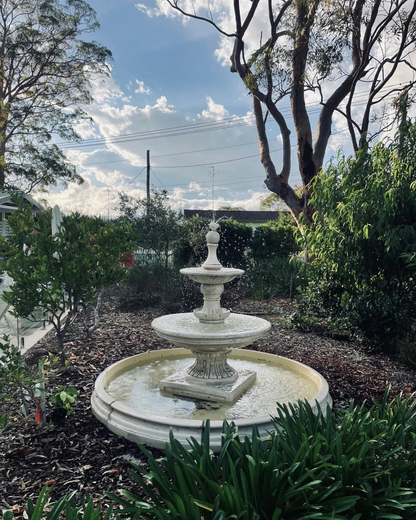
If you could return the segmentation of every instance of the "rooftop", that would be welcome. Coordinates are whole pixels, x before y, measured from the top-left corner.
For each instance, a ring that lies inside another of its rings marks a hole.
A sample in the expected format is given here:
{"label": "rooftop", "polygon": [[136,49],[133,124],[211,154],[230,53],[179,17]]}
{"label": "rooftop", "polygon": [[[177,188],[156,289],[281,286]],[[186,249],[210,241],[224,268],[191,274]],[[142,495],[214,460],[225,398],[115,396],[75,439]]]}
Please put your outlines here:
{"label": "rooftop", "polygon": [[[261,223],[279,219],[282,212],[276,211],[244,211],[238,210],[234,211],[230,210],[219,210],[215,212],[215,219],[224,218],[228,218],[233,219],[239,222]],[[198,216],[211,219],[212,217],[212,210],[192,209],[184,209],[184,216],[186,219]]]}

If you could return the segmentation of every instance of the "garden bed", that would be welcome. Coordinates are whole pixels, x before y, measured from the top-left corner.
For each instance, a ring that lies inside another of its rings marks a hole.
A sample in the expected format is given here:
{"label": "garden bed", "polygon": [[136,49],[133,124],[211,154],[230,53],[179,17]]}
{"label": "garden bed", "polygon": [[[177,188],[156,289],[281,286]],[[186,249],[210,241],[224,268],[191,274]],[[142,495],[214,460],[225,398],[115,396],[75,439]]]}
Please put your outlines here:
{"label": "garden bed", "polygon": [[[21,417],[16,413],[12,424],[0,432],[0,508],[14,509],[16,516],[20,516],[28,498],[35,498],[46,483],[50,487],[53,499],[74,490],[88,492],[96,499],[102,498],[105,491],[115,491],[120,488],[138,490],[127,473],[131,460],[146,462],[135,444],[113,434],[94,418],[91,412],[90,399],[96,377],[106,367],[122,358],[150,350],[166,348],[170,345],[155,335],[150,326],[152,319],[163,313],[155,311],[120,312],[112,302],[107,302],[103,310],[102,325],[91,339],[86,338],[84,331],[76,323],[67,343],[69,366],[50,380],[50,388],[55,391],[62,385],[76,386],[80,394],[75,406],[75,415],[68,416],[64,422],[32,434]],[[267,336],[253,345],[253,349],[289,357],[317,369],[328,381],[335,408],[347,407],[352,398],[359,404],[366,399],[381,398],[387,385],[391,385],[393,395],[401,391],[407,394],[416,389],[416,372],[407,369],[391,358],[371,352],[358,342],[337,340],[282,327],[293,308],[287,301],[272,300],[267,302],[242,301],[234,311],[258,315],[270,320],[275,325]],[[51,332],[33,349],[27,353],[27,362],[35,362],[54,349],[55,340]]]}

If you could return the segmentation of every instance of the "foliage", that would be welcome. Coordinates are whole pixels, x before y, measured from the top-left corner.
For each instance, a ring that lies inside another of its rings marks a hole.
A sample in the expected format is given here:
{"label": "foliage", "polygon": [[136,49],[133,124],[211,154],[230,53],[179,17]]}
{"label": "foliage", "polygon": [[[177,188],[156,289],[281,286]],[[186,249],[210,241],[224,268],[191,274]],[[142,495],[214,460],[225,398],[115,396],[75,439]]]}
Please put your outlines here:
{"label": "foliage", "polygon": [[72,406],[75,403],[78,396],[78,390],[74,387],[62,386],[56,393],[51,396],[51,402],[54,407],[64,409],[69,414],[75,414]]}
{"label": "foliage", "polygon": [[[3,340],[0,344],[0,401],[8,407],[12,403],[17,401],[22,403],[28,413],[33,414],[36,408],[38,394],[36,388],[37,384],[43,383],[44,377],[41,371],[35,375],[27,364],[23,360],[19,347],[12,345],[9,340],[9,336],[3,336]],[[5,425],[7,421],[7,415],[0,416],[2,425]]]}
{"label": "foliage", "polygon": [[[84,499],[79,499],[75,492],[63,497],[56,502],[51,503],[49,498],[50,492],[48,487],[44,486],[35,504],[30,498],[27,504],[27,509],[25,518],[29,520],[56,520],[63,517],[67,520],[118,520],[121,518],[113,512],[113,508],[111,505],[104,514],[100,501],[98,503],[87,493]],[[13,520],[14,517],[13,510],[3,510],[2,516],[3,520]]]}
{"label": "foliage", "polygon": [[148,458],[148,468],[137,467],[131,474],[148,496],[150,505],[137,495],[124,490],[121,497],[109,493],[123,508],[121,512],[131,516],[136,513],[142,519],[214,520],[238,518],[242,520],[304,520],[308,519],[365,520],[370,518],[413,519],[416,513],[416,437],[415,402],[413,398],[404,399],[400,396],[388,404],[386,392],[385,398],[368,409],[363,405],[357,408],[353,405],[337,419],[329,407],[325,411],[313,410],[307,402],[299,402],[297,406],[278,405],[274,431],[267,441],[262,441],[255,427],[251,437],[240,438],[234,424],[224,423],[221,452],[216,456],[210,450],[208,420],[202,446],[194,438],[189,441],[190,452],[176,440],[171,431],[170,444],[165,446],[166,456],[157,461],[144,447],[140,448]]}
{"label": "foliage", "polygon": [[180,225],[182,220],[182,216],[170,207],[168,196],[166,191],[159,191],[153,188],[150,200],[134,198],[123,194],[120,195],[120,205],[121,213],[137,230],[139,239],[138,246],[144,249],[144,256],[148,255],[148,259],[164,265],[167,271],[172,251],[180,236]]}
{"label": "foliage", "polygon": [[129,275],[125,282],[120,286],[119,296],[121,307],[126,308],[158,307],[170,312],[179,311],[182,306],[182,289],[186,282],[180,274],[176,267],[166,266],[157,262],[150,262],[145,264],[139,264],[129,271]]}
{"label": "foliage", "polygon": [[258,208],[262,211],[281,211],[283,207],[284,209],[284,204],[282,200],[279,196],[274,193],[270,193],[269,195],[262,198],[261,199],[260,204],[260,208]]}
{"label": "foliage", "polygon": [[303,274],[297,262],[292,262],[289,258],[280,256],[272,256],[271,258],[250,266],[247,270],[241,282],[242,289],[245,295],[255,299],[284,298],[288,298],[294,295],[297,288],[304,283]]}
{"label": "foliage", "polygon": [[275,221],[270,221],[255,228],[253,239],[251,245],[251,258],[257,263],[276,257],[288,257],[299,251],[299,245],[297,240],[299,235],[299,231],[293,219],[288,215],[281,214],[279,220]]}
{"label": "foliage", "polygon": [[[251,243],[252,237],[252,230],[251,226],[231,219],[224,219],[219,221],[220,227],[219,231],[221,236],[218,251],[217,250],[219,260],[224,267],[241,267],[245,265],[246,261],[246,253]],[[206,239],[206,235],[209,230],[209,219],[196,216],[184,221],[181,233],[181,240],[176,248],[175,255],[176,262],[182,265],[200,265],[205,261],[207,254]]]}
{"label": "foliage", "polygon": [[15,199],[19,209],[8,218],[10,233],[7,238],[2,237],[0,242],[6,261],[3,268],[15,282],[2,297],[14,308],[14,315],[30,319],[35,308],[40,307],[52,316],[52,322],[57,334],[61,363],[65,361],[64,339],[70,325],[79,310],[85,309],[93,302],[101,288],[113,282],[119,282],[127,276],[128,270],[119,264],[125,252],[131,252],[134,247],[134,234],[130,224],[122,220],[117,227],[112,222],[102,226],[93,219],[80,221],[76,213],[68,216],[55,235],[51,235],[51,212],[43,212],[33,215],[30,207],[24,204],[23,199]]}
{"label": "foliage", "polygon": [[246,211],[245,208],[241,207],[225,206],[221,206],[223,207],[218,208],[218,211]]}
{"label": "foliage", "polygon": [[[77,123],[91,119],[81,107],[92,102],[90,90],[90,81],[109,72],[107,61],[112,55],[107,49],[90,38],[88,34],[99,29],[94,10],[83,0],[3,0],[0,7],[0,34],[2,45],[0,96],[0,188],[18,186],[26,191],[42,186],[56,184],[58,180],[84,182],[57,145],[44,146],[56,135],[68,142],[81,139],[75,129]],[[88,41],[81,39],[86,34]]]}
{"label": "foliage", "polygon": [[410,331],[416,311],[415,277],[406,264],[405,255],[413,252],[416,239],[416,126],[404,120],[395,139],[391,144],[379,144],[371,150],[363,149],[357,157],[346,158],[341,156],[321,174],[314,185],[312,201],[315,209],[314,223],[305,227],[305,243],[311,262],[309,287],[304,300],[304,308],[312,308],[339,320],[343,320],[378,345],[388,348]]}

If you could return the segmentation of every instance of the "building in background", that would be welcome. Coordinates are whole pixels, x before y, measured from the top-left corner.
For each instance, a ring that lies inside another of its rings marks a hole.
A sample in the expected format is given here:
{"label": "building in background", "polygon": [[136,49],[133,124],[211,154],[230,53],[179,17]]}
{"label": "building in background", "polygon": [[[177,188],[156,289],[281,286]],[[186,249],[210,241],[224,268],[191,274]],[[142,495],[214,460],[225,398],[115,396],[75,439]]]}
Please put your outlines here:
{"label": "building in background", "polygon": [[[252,211],[230,210],[219,210],[215,212],[215,220],[224,219],[232,219],[242,223],[249,224],[254,228],[266,222],[279,220],[282,211]],[[212,219],[212,210],[184,209],[184,218],[187,219],[197,216],[209,219]]]}
{"label": "building in background", "polygon": [[38,212],[43,210],[43,206],[36,201],[28,194],[22,192],[14,191],[7,192],[5,191],[0,191],[0,235],[4,236],[8,235],[9,227],[7,224],[7,218],[11,213],[17,209],[16,205],[11,199],[12,195],[15,194],[22,196],[26,203],[31,205],[33,212]]}

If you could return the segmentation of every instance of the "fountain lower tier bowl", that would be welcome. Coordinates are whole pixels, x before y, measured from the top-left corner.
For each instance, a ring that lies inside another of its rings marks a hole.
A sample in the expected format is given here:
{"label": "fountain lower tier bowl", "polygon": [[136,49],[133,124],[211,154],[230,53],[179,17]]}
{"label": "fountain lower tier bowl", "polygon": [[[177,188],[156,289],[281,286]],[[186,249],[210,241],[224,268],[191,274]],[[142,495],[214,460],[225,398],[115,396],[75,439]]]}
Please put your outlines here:
{"label": "fountain lower tier bowl", "polygon": [[201,441],[207,420],[210,420],[211,437],[210,444],[215,452],[220,451],[223,420],[234,421],[241,435],[251,435],[253,426],[257,425],[261,438],[266,439],[273,427],[271,416],[276,415],[276,403],[295,403],[299,400],[308,400],[315,410],[319,404],[324,413],[332,402],[326,380],[312,368],[292,360],[278,356],[254,351],[233,349],[229,357],[230,365],[237,370],[251,370],[257,372],[257,380],[235,403],[214,403],[166,395],[159,390],[160,381],[190,365],[193,360],[191,352],[185,349],[167,349],[141,354],[121,360],[104,370],[97,379],[91,402],[94,415],[112,431],[134,442],[142,443],[152,447],[161,448],[169,441],[169,433],[172,428],[176,439],[184,446],[189,447],[187,440],[191,437]]}
{"label": "fountain lower tier bowl", "polygon": [[242,348],[252,343],[264,335],[271,327],[271,323],[263,319],[252,316],[232,313],[223,323],[202,323],[195,317],[193,313],[182,313],[162,316],[153,320],[152,327],[158,335],[176,346],[190,349],[194,352],[200,351],[205,352],[212,351],[216,352],[233,348]]}
{"label": "fountain lower tier bowl", "polygon": [[265,335],[271,326],[270,322],[263,319],[252,316],[237,314],[230,314],[224,322],[212,323],[201,323],[193,313],[165,315],[152,321],[152,326],[158,335],[172,343],[176,346],[190,349],[196,357],[193,364],[185,369],[181,370],[162,380],[159,386],[161,390],[176,396],[187,397],[217,402],[233,402],[252,385],[256,378],[256,373],[252,370],[237,370],[228,364],[227,357],[233,347],[243,348]]}

